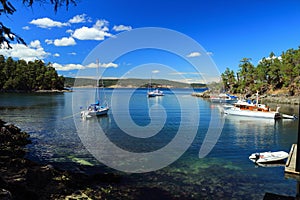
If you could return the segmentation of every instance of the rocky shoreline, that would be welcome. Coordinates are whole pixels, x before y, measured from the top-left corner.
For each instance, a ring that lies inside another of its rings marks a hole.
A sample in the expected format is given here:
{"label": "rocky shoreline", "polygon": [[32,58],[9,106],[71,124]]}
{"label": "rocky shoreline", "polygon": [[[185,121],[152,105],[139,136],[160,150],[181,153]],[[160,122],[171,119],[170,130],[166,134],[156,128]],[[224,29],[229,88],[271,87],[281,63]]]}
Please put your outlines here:
{"label": "rocky shoreline", "polygon": [[[262,95],[259,97],[263,104],[264,103],[270,103],[287,104],[296,105],[300,105],[300,96],[296,96],[280,95]],[[193,92],[195,93],[190,94],[193,96],[203,98],[209,98],[212,96],[219,96],[217,95],[212,95],[210,91],[208,90],[205,91],[200,93]],[[257,97],[254,95],[250,96],[252,97],[248,97],[251,99],[255,99]],[[235,96],[245,96],[243,95],[235,94]]]}
{"label": "rocky shoreline", "polygon": [[[83,170],[78,172],[62,170],[49,164],[45,165],[39,164],[25,158],[26,152],[26,145],[31,143],[28,133],[22,131],[17,127],[11,124],[8,124],[0,119],[0,199],[5,200],[16,199],[14,200],[35,199],[63,199],[67,200],[76,199],[145,199],[144,196],[148,199],[156,199],[160,198],[167,199],[178,199],[171,196],[167,191],[154,187],[144,187],[128,184],[128,180],[123,180],[124,176],[118,174],[102,172],[98,170],[92,170],[98,172],[87,174]],[[85,166],[78,166],[79,169],[83,169]]]}

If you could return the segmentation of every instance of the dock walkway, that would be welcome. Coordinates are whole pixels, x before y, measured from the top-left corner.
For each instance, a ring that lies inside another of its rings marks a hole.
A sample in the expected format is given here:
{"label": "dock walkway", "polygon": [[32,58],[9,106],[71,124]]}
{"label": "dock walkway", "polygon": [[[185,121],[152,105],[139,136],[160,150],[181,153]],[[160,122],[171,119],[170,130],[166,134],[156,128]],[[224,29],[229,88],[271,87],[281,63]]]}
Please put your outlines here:
{"label": "dock walkway", "polygon": [[294,175],[299,175],[300,173],[296,171],[296,165],[297,149],[297,144],[293,144],[290,151],[289,156],[286,163],[285,168],[285,172],[287,173],[296,174]]}

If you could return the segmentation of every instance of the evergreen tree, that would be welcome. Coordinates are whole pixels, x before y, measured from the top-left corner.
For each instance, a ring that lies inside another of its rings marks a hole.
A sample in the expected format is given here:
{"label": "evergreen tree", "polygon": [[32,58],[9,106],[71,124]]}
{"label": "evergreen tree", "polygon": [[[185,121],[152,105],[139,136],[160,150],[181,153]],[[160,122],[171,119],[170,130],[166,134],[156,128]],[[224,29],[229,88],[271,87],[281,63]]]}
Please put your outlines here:
{"label": "evergreen tree", "polygon": [[24,91],[35,91],[40,89],[45,90],[58,89],[60,90],[64,88],[64,77],[58,76],[57,72],[52,66],[48,64],[47,66],[40,60],[31,61],[27,63],[27,62],[23,60],[15,61],[10,57],[6,59],[0,55],[0,90],[5,91],[13,91],[17,90]]}
{"label": "evergreen tree", "polygon": [[289,49],[278,57],[272,52],[270,54],[267,58],[263,57],[256,67],[250,62],[251,58],[243,58],[240,62],[239,66],[239,70],[237,74],[237,79],[235,82],[232,78],[233,71],[228,68],[225,71],[221,76],[224,87],[231,92],[236,93],[241,93],[245,94],[250,93],[254,94],[257,90],[264,93],[270,90],[274,90],[283,89],[288,90],[290,95],[294,95],[296,93],[300,94],[300,45],[297,49]]}

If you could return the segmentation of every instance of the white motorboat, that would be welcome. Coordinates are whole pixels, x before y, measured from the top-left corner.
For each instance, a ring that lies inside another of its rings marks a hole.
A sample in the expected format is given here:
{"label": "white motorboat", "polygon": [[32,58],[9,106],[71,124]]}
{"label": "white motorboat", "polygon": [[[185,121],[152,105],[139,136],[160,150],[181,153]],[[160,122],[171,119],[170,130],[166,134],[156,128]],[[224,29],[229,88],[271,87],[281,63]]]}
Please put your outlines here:
{"label": "white motorboat", "polygon": [[238,102],[233,104],[233,106],[224,106],[224,112],[225,114],[241,116],[253,117],[260,118],[277,119],[281,118],[281,114],[279,112],[279,107],[275,110],[277,111],[271,111],[269,107],[263,104],[255,104],[251,102],[241,101],[239,100]]}
{"label": "white motorboat", "polygon": [[217,96],[212,96],[210,97],[210,101],[213,103],[225,103],[232,104],[237,102],[238,101],[238,97],[231,95],[222,93]]}
{"label": "white motorboat", "polygon": [[255,163],[259,163],[261,164],[265,163],[269,163],[281,161],[287,158],[288,158],[289,154],[287,152],[281,151],[273,152],[269,151],[271,152],[254,153],[249,156],[249,159]]}
{"label": "white motorboat", "polygon": [[280,113],[279,112],[279,108],[281,107],[277,107],[276,111],[272,111],[269,107],[264,104],[259,104],[258,101],[258,91],[257,94],[257,99],[252,102],[251,100],[239,100],[231,106],[228,106],[224,107],[224,113],[227,114],[232,115],[243,116],[259,118],[278,119],[282,117]]}

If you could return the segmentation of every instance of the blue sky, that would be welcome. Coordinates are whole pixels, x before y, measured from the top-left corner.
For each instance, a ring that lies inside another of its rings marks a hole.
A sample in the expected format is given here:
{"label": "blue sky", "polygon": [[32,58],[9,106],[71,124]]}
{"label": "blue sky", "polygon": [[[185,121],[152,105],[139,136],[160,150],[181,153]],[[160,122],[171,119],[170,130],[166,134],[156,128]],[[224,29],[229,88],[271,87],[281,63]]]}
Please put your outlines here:
{"label": "blue sky", "polygon": [[[61,75],[75,77],[79,68],[83,69],[87,67],[83,62],[93,49],[103,42],[112,38],[117,37],[119,33],[145,27],[157,27],[170,29],[186,35],[196,41],[207,51],[207,55],[211,57],[221,73],[228,67],[237,72],[239,62],[243,57],[251,58],[255,66],[262,57],[267,57],[272,50],[278,56],[284,51],[290,48],[297,48],[300,44],[300,0],[294,0],[231,0],[225,1],[205,0],[145,0],[141,1],[135,0],[99,0],[95,1],[80,1],[77,6],[70,5],[67,11],[64,6],[55,13],[51,5],[37,3],[31,8],[22,5],[20,1],[11,1],[17,10],[12,16],[1,16],[1,21],[22,37],[27,42],[28,46],[14,45],[12,50],[0,50],[0,53],[6,56],[11,56],[15,59],[23,59],[28,60],[41,59],[46,63],[51,62]],[[99,61],[101,69],[106,70],[103,76],[111,78],[124,76],[131,69],[137,66],[153,63],[162,64],[150,70],[155,73],[155,77],[173,79],[165,74],[159,73],[161,65],[165,65],[177,72],[191,77],[184,77],[189,82],[197,82],[197,78],[191,76],[194,72],[187,66],[185,61],[175,56],[171,56],[166,52],[146,50],[142,53],[138,51],[128,54],[110,62]],[[147,72],[144,76],[140,74],[141,78],[147,78],[151,75]],[[191,51],[191,55],[185,55],[197,57],[197,52]]]}

